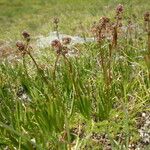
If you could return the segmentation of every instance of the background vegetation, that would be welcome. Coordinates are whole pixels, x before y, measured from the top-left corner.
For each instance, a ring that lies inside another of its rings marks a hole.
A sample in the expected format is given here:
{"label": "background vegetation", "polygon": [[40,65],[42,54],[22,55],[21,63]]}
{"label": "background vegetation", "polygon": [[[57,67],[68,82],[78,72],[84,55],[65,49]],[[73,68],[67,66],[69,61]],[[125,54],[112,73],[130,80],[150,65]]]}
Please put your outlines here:
{"label": "background vegetation", "polygon": [[[60,32],[72,35],[82,35],[82,31],[79,30],[81,22],[86,36],[92,36],[90,30],[94,21],[99,21],[101,16],[108,16],[114,22],[115,10],[116,5],[120,3],[124,5],[123,23],[126,28],[129,20],[138,27],[132,35],[132,38],[123,36],[119,37],[118,46],[114,49],[111,57],[109,56],[110,44],[105,40],[101,48],[94,42],[75,45],[75,47],[78,51],[79,55],[76,57],[67,57],[61,53],[57,65],[55,65],[58,55],[51,47],[43,49],[34,49],[29,52],[30,47],[26,48],[25,55],[20,55],[19,60],[15,61],[3,60],[0,65],[0,149],[23,150],[35,149],[39,150],[52,149],[56,150],[69,149],[87,149],[91,150],[108,149],[120,150],[127,149],[134,149],[139,147],[144,150],[149,148],[149,142],[144,142],[143,138],[140,133],[141,127],[145,127],[143,132],[146,132],[149,136],[149,129],[146,125],[146,120],[142,122],[143,118],[148,118],[150,109],[149,105],[150,101],[150,87],[149,68],[150,58],[148,54],[147,33],[144,29],[144,25],[143,16],[144,12],[149,10],[150,2],[146,0],[80,0],[23,0],[0,0],[0,45],[2,45],[7,41],[9,41],[13,49],[17,50],[15,44],[17,39],[21,39],[21,35],[22,31],[27,30],[31,35],[31,42],[34,46],[35,37],[39,35],[46,35],[53,30],[52,18],[57,16],[60,20],[59,27]],[[107,83],[108,79],[106,75],[109,69],[112,73],[112,83]],[[105,63],[104,69],[101,64],[102,58]],[[22,38],[25,44],[28,44],[27,40]],[[111,66],[108,65],[111,61]]]}

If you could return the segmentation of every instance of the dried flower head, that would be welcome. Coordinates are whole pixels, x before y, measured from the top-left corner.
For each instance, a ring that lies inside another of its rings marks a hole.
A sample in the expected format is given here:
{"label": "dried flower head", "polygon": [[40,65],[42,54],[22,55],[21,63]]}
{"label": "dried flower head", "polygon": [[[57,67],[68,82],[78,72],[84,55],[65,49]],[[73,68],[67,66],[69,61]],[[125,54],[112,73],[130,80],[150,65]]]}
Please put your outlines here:
{"label": "dried flower head", "polygon": [[53,23],[56,24],[60,23],[59,22],[59,18],[55,17],[53,19]]}
{"label": "dried flower head", "polygon": [[27,31],[23,31],[22,34],[25,40],[28,42],[30,41],[30,35]]}
{"label": "dried flower head", "polygon": [[59,53],[62,51],[62,45],[60,41],[56,39],[57,40],[53,40],[51,43],[52,48],[54,48],[58,54]]}
{"label": "dried flower head", "polygon": [[146,12],[144,15],[144,21],[149,22],[150,20],[150,12]]}
{"label": "dried flower head", "polygon": [[119,14],[123,12],[124,8],[122,4],[118,4],[120,5],[117,5],[116,9],[116,13]]}
{"label": "dried flower head", "polygon": [[30,37],[30,35],[27,31],[23,31],[22,34],[24,38],[26,38]]}
{"label": "dried flower head", "polygon": [[17,44],[16,45],[18,49],[18,50],[23,51],[25,50],[25,46],[23,42],[19,41],[15,43]]}
{"label": "dried flower head", "polygon": [[71,38],[69,37],[66,37],[62,38],[62,42],[65,46],[66,45],[71,43]]}
{"label": "dried flower head", "polygon": [[106,24],[110,22],[110,19],[107,17],[103,16],[102,18],[101,16],[99,23],[100,21],[100,24],[101,28],[105,28],[106,26]]}
{"label": "dried flower head", "polygon": [[110,19],[108,17],[104,16],[100,18],[101,21],[105,23],[109,23]]}
{"label": "dried flower head", "polygon": [[60,47],[61,45],[60,41],[56,39],[57,40],[53,40],[51,43],[51,45],[54,49],[56,47]]}

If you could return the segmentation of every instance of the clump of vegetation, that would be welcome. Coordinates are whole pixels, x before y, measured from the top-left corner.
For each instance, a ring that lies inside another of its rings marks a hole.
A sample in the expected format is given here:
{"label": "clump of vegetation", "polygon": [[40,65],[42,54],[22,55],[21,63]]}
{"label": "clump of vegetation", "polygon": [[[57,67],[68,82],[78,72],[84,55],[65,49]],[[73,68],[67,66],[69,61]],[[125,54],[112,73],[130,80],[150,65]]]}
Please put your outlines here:
{"label": "clump of vegetation", "polygon": [[[59,33],[59,24],[60,22],[58,18],[54,18],[53,25],[58,37],[50,43],[50,47],[39,53],[49,54],[42,59],[42,65],[37,56],[36,51],[32,45],[32,37],[26,30],[22,34],[23,40],[16,42],[17,49],[21,55],[20,61],[10,63],[7,61],[0,63],[0,117],[0,148],[5,149],[35,149],[39,150],[43,149],[67,149],[71,150],[84,149],[103,149],[107,150],[116,149],[147,149],[150,142],[149,139],[149,131],[146,131],[149,125],[146,121],[149,117],[150,73],[150,12],[144,13],[144,26],[139,29],[139,32],[144,31],[148,34],[146,36],[138,37],[141,33],[137,36],[137,32],[132,31],[138,30],[132,21],[135,18],[131,18],[127,22],[123,13],[126,11],[123,5],[119,4],[115,10],[115,18],[105,16],[101,17],[99,21],[94,23],[91,29],[95,41],[71,46],[72,39],[69,37],[60,38]],[[73,48],[78,49],[78,56],[70,56],[69,53]],[[82,33],[86,42],[86,34]],[[141,125],[139,121],[144,120]],[[144,48],[144,52],[139,50]],[[147,132],[145,137],[143,132]]]}

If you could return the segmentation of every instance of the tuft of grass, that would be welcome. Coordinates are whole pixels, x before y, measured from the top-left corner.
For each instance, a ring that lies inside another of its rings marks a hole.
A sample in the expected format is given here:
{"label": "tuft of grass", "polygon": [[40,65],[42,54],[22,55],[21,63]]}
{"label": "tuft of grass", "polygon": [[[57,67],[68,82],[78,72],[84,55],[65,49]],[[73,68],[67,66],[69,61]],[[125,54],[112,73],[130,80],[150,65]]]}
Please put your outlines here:
{"label": "tuft of grass", "polygon": [[[107,148],[116,149],[129,149],[129,145],[141,141],[136,124],[138,114],[144,111],[148,111],[150,89],[148,64],[149,59],[147,56],[147,34],[143,33],[143,28],[131,27],[138,23],[141,25],[140,15],[134,9],[138,7],[141,13],[148,6],[144,4],[139,6],[135,0],[128,3],[124,1],[118,1],[123,3],[127,9],[121,19],[119,20],[115,19],[111,16],[114,12],[113,1],[93,1],[85,0],[84,2],[80,0],[74,1],[73,0],[47,1],[37,0],[39,1],[22,1],[16,0],[11,3],[9,0],[0,2],[4,8],[0,17],[3,19],[8,18],[9,21],[2,21],[1,25],[7,25],[11,19],[14,21],[8,29],[9,33],[4,30],[1,36],[4,39],[10,38],[14,34],[15,38],[19,37],[20,32],[25,26],[30,30],[48,33],[50,30],[49,23],[46,19],[52,16],[58,16],[61,11],[59,28],[63,31],[74,32],[72,29],[76,27],[76,21],[81,20],[84,22],[77,25],[82,27],[82,36],[86,37],[86,28],[92,25],[92,20],[97,19],[100,14],[106,14],[109,9],[110,12],[110,18],[114,26],[107,32],[111,33],[111,40],[101,35],[106,34],[107,28],[102,19],[98,24],[98,30],[96,30],[95,42],[73,45],[78,51],[79,55],[71,57],[67,55],[70,50],[69,43],[63,43],[67,38],[60,41],[60,39],[52,42],[52,48],[48,48],[44,50],[39,50],[37,55],[36,50],[31,47],[31,35],[27,32],[23,32],[23,42],[17,42],[17,47],[21,55],[20,61],[12,62],[8,60],[1,62],[0,69],[0,148],[24,150],[29,149],[37,149],[41,150],[50,149],[69,149],[103,149]],[[120,20],[126,28],[127,26],[127,31],[122,33],[119,24]],[[59,39],[58,23],[55,23],[55,28]],[[137,16],[137,20],[130,14],[134,12]],[[102,7],[102,3],[104,5],[108,4],[109,6]],[[131,17],[129,22],[128,19],[129,15]],[[144,52],[139,51],[144,48]],[[120,17],[119,13],[116,17]],[[46,21],[47,25],[43,25]],[[105,27],[101,28],[102,24]],[[46,27],[43,30],[42,26]],[[41,31],[38,30],[41,26]],[[145,52],[146,56],[144,61]]]}

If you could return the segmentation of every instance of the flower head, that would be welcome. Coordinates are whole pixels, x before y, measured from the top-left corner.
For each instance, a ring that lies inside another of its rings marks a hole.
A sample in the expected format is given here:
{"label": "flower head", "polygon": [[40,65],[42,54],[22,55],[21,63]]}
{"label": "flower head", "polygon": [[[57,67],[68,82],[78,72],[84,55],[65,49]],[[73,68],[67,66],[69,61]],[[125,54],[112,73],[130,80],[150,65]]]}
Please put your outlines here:
{"label": "flower head", "polygon": [[25,40],[28,42],[30,41],[30,35],[27,31],[23,31],[22,34]]}
{"label": "flower head", "polygon": [[54,19],[53,17],[53,22],[54,24],[58,24],[59,22],[59,18],[55,17]]}
{"label": "flower head", "polygon": [[22,34],[24,38],[26,38],[30,37],[30,35],[27,31],[23,31]]}
{"label": "flower head", "polygon": [[150,12],[146,12],[144,15],[144,21],[148,22],[149,20],[150,22]]}
{"label": "flower head", "polygon": [[23,42],[19,41],[15,43],[17,44],[16,45],[18,49],[18,50],[23,51],[25,50],[25,46]]}
{"label": "flower head", "polygon": [[100,22],[101,29],[102,28],[106,28],[106,26],[110,21],[110,19],[108,17],[104,16],[102,17],[101,17],[99,22]]}
{"label": "flower head", "polygon": [[116,13],[119,14],[123,12],[124,8],[122,4],[119,4],[116,8]]}
{"label": "flower head", "polygon": [[54,48],[58,54],[59,53],[62,51],[62,45],[60,41],[56,39],[57,40],[53,40],[51,43],[52,48]]}

